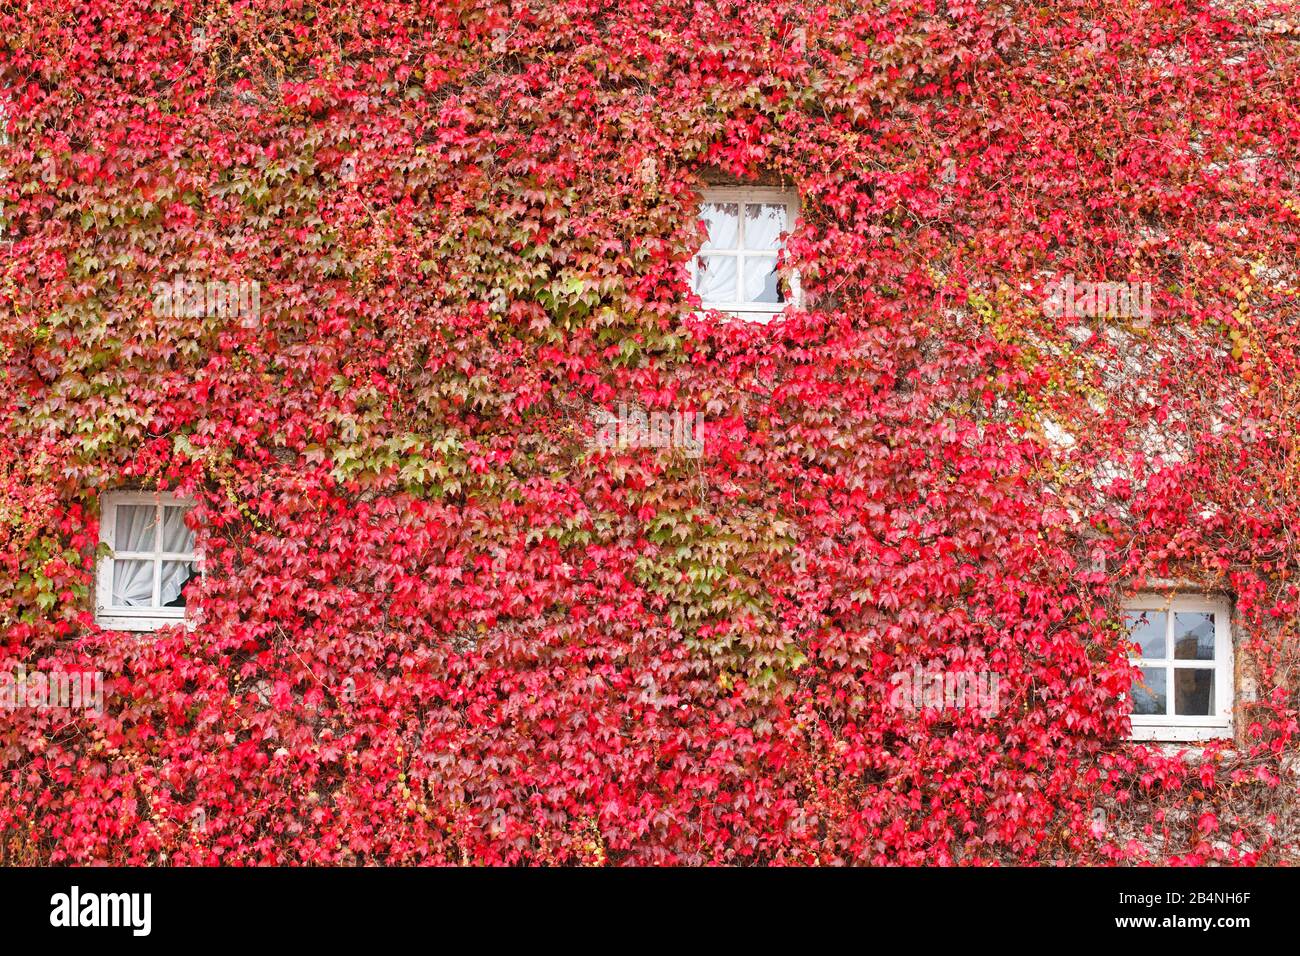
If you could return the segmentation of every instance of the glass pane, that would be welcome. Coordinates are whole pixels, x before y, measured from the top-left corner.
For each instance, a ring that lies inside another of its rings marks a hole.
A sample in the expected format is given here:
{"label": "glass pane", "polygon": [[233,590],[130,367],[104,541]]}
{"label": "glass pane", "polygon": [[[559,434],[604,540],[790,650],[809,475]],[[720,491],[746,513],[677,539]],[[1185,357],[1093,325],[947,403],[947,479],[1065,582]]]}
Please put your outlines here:
{"label": "glass pane", "polygon": [[160,589],[160,604],[165,607],[186,607],[185,592],[188,585],[195,577],[194,565],[190,562],[167,561],[162,563],[162,575]]}
{"label": "glass pane", "polygon": [[1175,616],[1174,631],[1175,658],[1181,660],[1214,660],[1215,638],[1214,615],[1210,613],[1199,613],[1177,612]]}
{"label": "glass pane", "polygon": [[705,203],[702,208],[701,218],[706,225],[708,232],[705,248],[724,249],[735,249],[738,245],[739,231],[738,227],[739,203]]}
{"label": "glass pane", "polygon": [[153,553],[156,548],[156,534],[157,508],[153,505],[119,505],[116,509],[115,527],[113,547],[116,552],[140,552]]}
{"label": "glass pane", "polygon": [[1164,668],[1141,668],[1141,681],[1134,681],[1130,691],[1133,703],[1132,714],[1137,715],[1166,715],[1166,679],[1167,673]]}
{"label": "glass pane", "polygon": [[746,256],[744,267],[744,293],[743,302],[780,303],[784,301],[779,285],[776,270],[777,257],[752,257]]}
{"label": "glass pane", "polygon": [[1146,659],[1163,659],[1166,655],[1166,638],[1167,616],[1165,612],[1147,611],[1131,611],[1126,614],[1126,625],[1131,640],[1138,644],[1140,649],[1139,656]]}
{"label": "glass pane", "polygon": [[787,211],[785,204],[773,203],[746,204],[746,214],[744,243],[746,250],[779,250],[779,236],[786,228]]}
{"label": "glass pane", "polygon": [[163,550],[175,553],[193,553],[194,544],[192,531],[184,524],[184,516],[187,509],[180,507],[165,507],[164,512],[163,535]]}
{"label": "glass pane", "polygon": [[1214,690],[1214,671],[1210,668],[1176,668],[1174,680],[1175,686],[1175,714],[1182,716],[1210,716],[1213,712]]}
{"label": "glass pane", "polygon": [[113,564],[112,605],[118,607],[152,607],[155,561],[115,560]]}
{"label": "glass pane", "polygon": [[731,303],[736,301],[736,278],[738,258],[733,256],[700,256],[697,260],[696,289],[704,303]]}

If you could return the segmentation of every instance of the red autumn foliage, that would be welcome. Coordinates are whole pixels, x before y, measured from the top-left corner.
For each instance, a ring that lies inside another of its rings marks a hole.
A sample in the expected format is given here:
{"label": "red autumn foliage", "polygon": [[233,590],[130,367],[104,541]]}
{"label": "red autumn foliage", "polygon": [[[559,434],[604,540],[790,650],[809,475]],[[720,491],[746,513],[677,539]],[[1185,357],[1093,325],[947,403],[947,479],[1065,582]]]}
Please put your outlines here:
{"label": "red autumn foliage", "polygon": [[[0,605],[4,668],[102,670],[107,684],[102,717],[20,709],[0,715],[0,827],[8,860],[63,863],[1279,863],[1300,852],[1295,798],[1300,332],[1296,269],[1300,214],[1300,14],[1294,4],[1076,0],[1056,4],[720,2],[149,2],[33,3],[0,8],[0,93],[5,123],[0,341]],[[1259,688],[1237,704],[1238,738],[1195,756],[1127,743],[1130,668],[1119,602],[1133,590],[1178,578],[1233,593],[1238,647]],[[140,635],[97,628],[93,608],[99,494],[116,487],[169,488],[198,501],[191,520],[205,558],[197,624]],[[807,296],[766,325],[700,312],[688,280],[703,185],[721,176],[797,187],[803,211],[784,253]],[[997,672],[1004,704],[993,714],[890,708],[890,675],[933,666]],[[623,403],[702,415],[704,451],[593,447],[593,410]],[[1063,274],[1153,284],[1152,321],[1080,320],[1042,309],[1046,283]],[[261,284],[258,321],[155,314],[156,284],[181,276]]]}

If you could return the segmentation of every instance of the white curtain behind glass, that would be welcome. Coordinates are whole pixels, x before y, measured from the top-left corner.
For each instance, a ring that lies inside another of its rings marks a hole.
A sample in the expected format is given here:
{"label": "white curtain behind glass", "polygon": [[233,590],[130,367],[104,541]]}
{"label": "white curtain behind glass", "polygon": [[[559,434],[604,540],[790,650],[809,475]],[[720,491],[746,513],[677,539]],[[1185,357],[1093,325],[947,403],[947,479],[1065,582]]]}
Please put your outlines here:
{"label": "white curtain behind glass", "polygon": [[700,256],[698,260],[696,284],[698,293],[704,303],[715,302],[729,303],[736,301],[737,258],[733,256]]}
{"label": "white curtain behind glass", "polygon": [[[135,552],[154,553],[156,545],[156,527],[157,509],[153,506],[119,505],[116,509],[113,547],[115,552]],[[112,605],[130,607],[152,604],[154,561],[115,560],[113,568]]]}
{"label": "white curtain behind glass", "polygon": [[707,238],[701,255],[697,258],[696,291],[705,303],[715,302],[728,303],[735,301],[737,292],[738,259],[734,256],[707,255],[709,250],[736,250],[738,243],[740,206],[736,203],[705,203],[702,208],[701,217],[707,228]]}
{"label": "white curtain behind glass", "polygon": [[[184,522],[184,509],[177,507],[164,508],[163,539],[163,550],[167,552],[189,554],[193,551],[193,535]],[[180,595],[183,585],[189,577],[191,565],[187,562],[165,561],[161,566],[160,604],[165,607]]]}
{"label": "white curtain behind glass", "polygon": [[774,203],[746,204],[745,240],[744,245],[746,250],[777,250],[779,246],[779,236],[786,228],[786,207],[782,204]]}
{"label": "white curtain behind glass", "polygon": [[[787,227],[785,205],[775,203],[745,204],[744,246],[747,251],[779,249],[779,237]],[[779,288],[776,270],[777,259],[776,255],[757,257],[747,257],[744,269],[744,286],[742,300],[748,302],[777,303],[783,301]]]}

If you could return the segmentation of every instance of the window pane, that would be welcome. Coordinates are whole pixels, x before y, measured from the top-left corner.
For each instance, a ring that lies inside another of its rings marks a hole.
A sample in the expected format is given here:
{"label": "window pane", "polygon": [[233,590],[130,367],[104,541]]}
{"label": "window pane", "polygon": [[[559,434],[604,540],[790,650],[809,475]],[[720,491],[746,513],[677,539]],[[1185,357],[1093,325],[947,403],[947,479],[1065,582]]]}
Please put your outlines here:
{"label": "window pane", "polygon": [[1183,668],[1175,668],[1175,714],[1182,716],[1209,716],[1213,713],[1214,687],[1214,672],[1212,668]]}
{"label": "window pane", "polygon": [[1174,635],[1175,658],[1181,660],[1214,660],[1215,638],[1214,615],[1210,613],[1177,612],[1175,616]]}
{"label": "window pane", "polygon": [[1133,705],[1132,714],[1137,715],[1166,715],[1166,679],[1167,673],[1164,668],[1141,668],[1141,681],[1134,681],[1130,691]]}
{"label": "window pane", "polygon": [[118,607],[152,606],[155,561],[115,560],[113,566],[112,605]]}
{"label": "window pane", "polygon": [[747,250],[775,250],[779,248],[779,236],[786,228],[787,211],[785,204],[773,203],[746,204],[745,211],[746,216],[744,245]]}
{"label": "window pane", "polygon": [[191,562],[166,561],[162,563],[162,575],[160,589],[160,604],[165,607],[186,607],[185,589],[188,584],[194,577],[194,568]]}
{"label": "window pane", "polygon": [[179,553],[193,553],[194,542],[192,531],[184,524],[184,516],[186,509],[179,507],[165,507],[164,512],[163,537],[163,549],[168,552]]}
{"label": "window pane", "polygon": [[1165,612],[1147,611],[1131,611],[1126,614],[1126,624],[1131,640],[1138,644],[1140,649],[1139,656],[1145,659],[1163,659],[1166,655],[1166,638],[1167,616]]}
{"label": "window pane", "polygon": [[745,260],[744,273],[744,293],[743,301],[761,303],[779,303],[784,301],[779,285],[776,270],[777,257],[756,257],[746,256]]}
{"label": "window pane", "polygon": [[700,256],[697,260],[696,290],[705,303],[731,303],[736,301],[736,279],[738,258],[734,256]]}
{"label": "window pane", "polygon": [[739,203],[706,203],[702,205],[701,218],[707,226],[708,233],[705,248],[724,249],[735,249],[738,245],[739,232],[738,227]]}
{"label": "window pane", "polygon": [[157,508],[152,505],[119,505],[116,509],[115,540],[111,543],[115,551],[154,552],[156,547],[156,532]]}

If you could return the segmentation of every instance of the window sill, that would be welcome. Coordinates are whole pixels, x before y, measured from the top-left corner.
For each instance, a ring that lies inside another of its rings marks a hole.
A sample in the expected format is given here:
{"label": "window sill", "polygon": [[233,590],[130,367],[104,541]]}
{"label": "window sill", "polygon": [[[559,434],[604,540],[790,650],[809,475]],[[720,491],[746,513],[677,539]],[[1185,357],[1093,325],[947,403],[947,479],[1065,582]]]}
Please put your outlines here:
{"label": "window sill", "polygon": [[740,310],[710,306],[699,309],[696,313],[697,318],[704,320],[711,316],[724,316],[729,320],[765,324],[785,317],[790,306],[789,305],[778,311],[762,311]]}
{"label": "window sill", "polygon": [[141,632],[155,631],[164,627],[181,625],[192,631],[196,623],[192,617],[176,616],[151,616],[117,615],[110,613],[98,613],[95,619],[97,626],[106,630]]}
{"label": "window sill", "polygon": [[1158,743],[1201,742],[1216,740],[1233,740],[1233,731],[1231,725],[1203,726],[1171,725],[1147,725],[1145,726],[1134,726],[1128,739],[1135,742]]}

